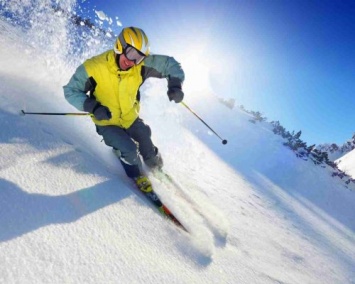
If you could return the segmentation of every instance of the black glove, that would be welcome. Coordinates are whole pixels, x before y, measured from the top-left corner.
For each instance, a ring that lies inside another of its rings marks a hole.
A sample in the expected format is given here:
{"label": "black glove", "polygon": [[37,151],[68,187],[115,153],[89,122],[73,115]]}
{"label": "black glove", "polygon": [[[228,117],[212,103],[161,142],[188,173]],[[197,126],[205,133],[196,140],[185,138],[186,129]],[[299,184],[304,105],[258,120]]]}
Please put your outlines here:
{"label": "black glove", "polygon": [[84,102],[84,111],[91,113],[92,113],[97,120],[108,120],[112,118],[111,113],[109,109],[105,106],[101,105],[96,99],[92,98],[87,98]]}
{"label": "black glove", "polygon": [[168,82],[168,90],[167,94],[169,98],[170,101],[174,100],[176,102],[174,103],[179,103],[183,100],[184,96],[184,94],[182,90],[181,83],[180,79],[176,78],[170,78]]}
{"label": "black glove", "polygon": [[176,102],[174,103],[179,103],[183,100],[184,94],[181,89],[177,88],[169,88],[168,92],[167,93],[170,101],[174,100]]}

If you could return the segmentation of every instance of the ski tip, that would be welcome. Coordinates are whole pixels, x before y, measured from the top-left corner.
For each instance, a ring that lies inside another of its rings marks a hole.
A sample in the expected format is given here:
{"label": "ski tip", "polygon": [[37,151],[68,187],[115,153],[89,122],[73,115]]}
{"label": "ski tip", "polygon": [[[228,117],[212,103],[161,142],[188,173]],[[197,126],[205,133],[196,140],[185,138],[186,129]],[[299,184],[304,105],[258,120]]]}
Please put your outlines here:
{"label": "ski tip", "polygon": [[177,226],[187,233],[189,233],[189,231],[180,223],[181,224]]}
{"label": "ski tip", "polygon": [[182,224],[171,212],[165,205],[162,205],[160,209],[159,210],[164,216],[172,222],[178,227],[188,233],[188,231]]}
{"label": "ski tip", "polygon": [[21,110],[19,113],[19,115],[24,116],[26,114],[24,110]]}

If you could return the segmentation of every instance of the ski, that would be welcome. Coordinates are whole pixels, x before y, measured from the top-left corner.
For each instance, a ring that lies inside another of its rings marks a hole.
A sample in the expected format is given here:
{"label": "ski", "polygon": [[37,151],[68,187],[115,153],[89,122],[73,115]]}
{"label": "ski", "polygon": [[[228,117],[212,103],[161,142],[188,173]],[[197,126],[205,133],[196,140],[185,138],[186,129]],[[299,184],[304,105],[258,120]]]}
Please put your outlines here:
{"label": "ski", "polygon": [[186,193],[186,191],[182,185],[177,181],[169,174],[160,169],[161,170],[156,170],[152,172],[152,175],[161,182],[166,185],[170,184],[171,187],[175,189],[175,194],[184,200],[190,205],[191,209],[193,209],[199,216],[203,218],[206,224],[214,233],[218,237],[223,240],[226,239],[228,232],[224,229],[220,227],[217,219],[211,216],[212,213],[207,211],[194,200],[190,195]]}
{"label": "ski", "polygon": [[197,205],[185,192],[183,188],[172,176],[160,169],[153,172],[152,171],[153,176],[162,182],[166,182],[173,186],[176,189],[178,189],[177,194],[182,198],[189,203],[194,207],[197,207]]}
{"label": "ski", "polygon": [[187,202],[197,213],[203,217],[205,217],[201,211],[199,206],[198,205],[185,191],[185,190],[181,184],[179,183],[169,174],[160,169],[153,172],[152,172],[154,177],[164,184],[169,184],[176,190],[175,193],[181,198]]}
{"label": "ski", "polygon": [[171,221],[178,227],[186,232],[188,232],[188,231],[182,224],[174,215],[168,208],[168,207],[163,204],[160,199],[156,193],[153,189],[146,191],[142,190],[136,186],[139,192],[143,194],[147,200],[149,200],[158,210],[163,216],[164,217]]}

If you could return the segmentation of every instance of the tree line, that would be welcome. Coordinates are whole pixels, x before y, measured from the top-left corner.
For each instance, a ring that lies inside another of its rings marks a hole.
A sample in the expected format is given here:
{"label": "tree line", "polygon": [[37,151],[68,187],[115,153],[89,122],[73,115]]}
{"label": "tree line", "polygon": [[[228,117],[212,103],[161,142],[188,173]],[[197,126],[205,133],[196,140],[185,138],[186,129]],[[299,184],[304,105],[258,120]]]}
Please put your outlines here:
{"label": "tree line", "polygon": [[[280,136],[286,140],[283,144],[285,146],[292,150],[298,158],[300,158],[306,161],[310,160],[316,165],[325,168],[328,166],[332,169],[331,177],[338,177],[344,181],[347,186],[351,183],[355,184],[355,179],[345,173],[345,172],[338,168],[337,164],[329,159],[328,152],[323,150],[322,151],[322,147],[317,147],[315,144],[308,146],[306,142],[301,139],[302,130],[296,132],[294,131],[290,132],[284,127],[283,127],[279,121],[273,121],[269,123],[271,124],[273,133]],[[345,153],[355,149],[355,132],[351,141],[347,141],[344,145],[340,147],[335,144],[331,144],[331,151],[342,151],[342,153]],[[251,115],[252,119],[248,120],[252,123],[261,122],[267,121],[267,118],[262,115],[259,111],[252,111],[246,110],[244,106],[242,105],[238,107],[243,111]],[[326,150],[330,150],[329,148]]]}

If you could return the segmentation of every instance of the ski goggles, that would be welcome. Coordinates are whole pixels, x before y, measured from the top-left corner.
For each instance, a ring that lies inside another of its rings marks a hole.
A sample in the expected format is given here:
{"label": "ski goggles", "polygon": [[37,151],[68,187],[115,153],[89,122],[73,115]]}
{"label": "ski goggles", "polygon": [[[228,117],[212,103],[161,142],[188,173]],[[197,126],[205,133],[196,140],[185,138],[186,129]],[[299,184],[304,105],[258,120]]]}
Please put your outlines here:
{"label": "ski goggles", "polygon": [[123,52],[127,59],[134,62],[137,65],[141,63],[145,58],[146,57],[145,54],[142,53],[136,49],[132,46],[131,45],[127,45],[124,49]]}

